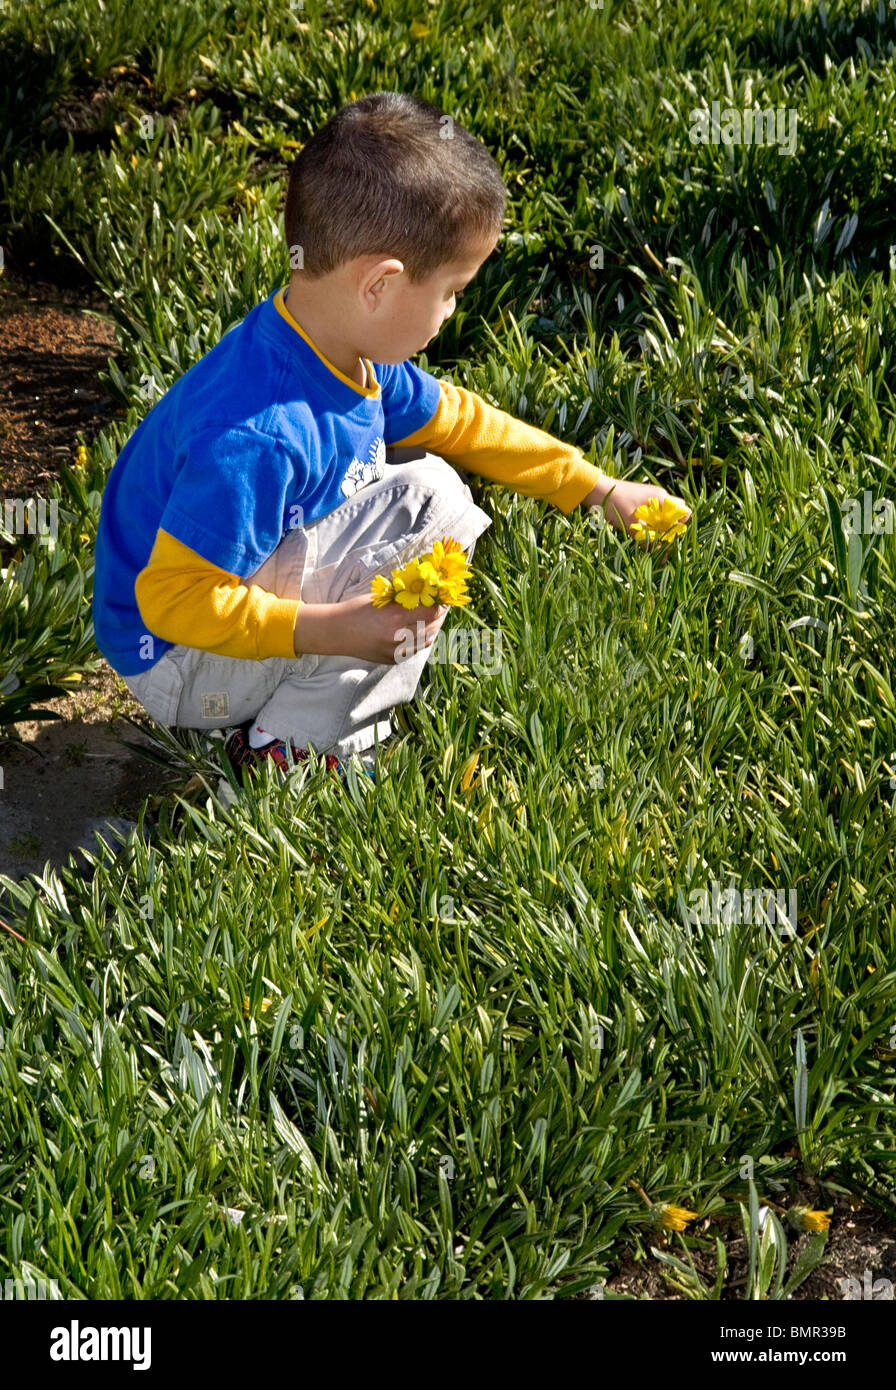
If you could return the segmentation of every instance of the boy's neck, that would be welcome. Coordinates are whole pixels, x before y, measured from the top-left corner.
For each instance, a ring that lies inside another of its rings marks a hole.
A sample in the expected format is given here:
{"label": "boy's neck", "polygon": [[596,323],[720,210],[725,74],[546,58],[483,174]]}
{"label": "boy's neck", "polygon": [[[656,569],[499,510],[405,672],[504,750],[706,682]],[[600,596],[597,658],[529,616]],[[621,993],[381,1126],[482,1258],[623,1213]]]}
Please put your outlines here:
{"label": "boy's neck", "polygon": [[324,357],[345,376],[362,386],[366,385],[364,368],[360,356],[345,345],[332,330],[332,304],[327,312],[322,305],[315,302],[315,297],[306,286],[300,289],[294,275],[284,293],[284,304],[291,317],[298,323]]}

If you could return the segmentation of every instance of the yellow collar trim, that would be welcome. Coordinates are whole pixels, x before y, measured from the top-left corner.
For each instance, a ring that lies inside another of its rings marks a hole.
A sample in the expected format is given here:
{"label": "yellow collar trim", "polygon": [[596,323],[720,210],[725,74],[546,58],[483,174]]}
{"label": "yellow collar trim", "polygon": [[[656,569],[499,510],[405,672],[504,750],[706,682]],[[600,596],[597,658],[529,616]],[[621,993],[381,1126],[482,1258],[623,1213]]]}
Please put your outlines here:
{"label": "yellow collar trim", "polygon": [[281,287],[274,297],[275,307],[287,323],[298,332],[330,372],[342,382],[364,397],[377,398],[380,393],[380,386],[375,377],[371,363],[366,359],[361,359],[364,365],[367,381],[374,384],[363,387],[340,371],[322,354],[311,339],[289,312],[284,302],[285,287]]}

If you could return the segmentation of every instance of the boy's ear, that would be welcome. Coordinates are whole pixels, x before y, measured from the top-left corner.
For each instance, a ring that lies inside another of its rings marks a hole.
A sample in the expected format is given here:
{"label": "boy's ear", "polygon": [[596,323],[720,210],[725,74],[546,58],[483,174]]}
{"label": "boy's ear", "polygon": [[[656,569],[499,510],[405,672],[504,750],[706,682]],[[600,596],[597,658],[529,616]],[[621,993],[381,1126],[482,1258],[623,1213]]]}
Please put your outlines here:
{"label": "boy's ear", "polygon": [[404,272],[404,264],[398,258],[388,258],[380,261],[371,266],[362,278],[360,289],[365,302],[372,308],[381,301],[386,289],[386,280]]}

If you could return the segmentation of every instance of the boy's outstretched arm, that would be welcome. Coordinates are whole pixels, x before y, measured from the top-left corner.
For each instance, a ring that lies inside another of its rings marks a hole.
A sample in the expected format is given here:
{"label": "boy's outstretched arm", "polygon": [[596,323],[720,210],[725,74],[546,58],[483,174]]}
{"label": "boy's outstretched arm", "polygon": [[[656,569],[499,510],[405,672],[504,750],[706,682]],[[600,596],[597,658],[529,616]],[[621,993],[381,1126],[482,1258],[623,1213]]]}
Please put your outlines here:
{"label": "boy's outstretched arm", "polygon": [[521,494],[546,500],[568,514],[578,505],[603,506],[606,519],[617,528],[629,532],[636,508],[653,496],[661,500],[673,496],[661,487],[613,478],[586,460],[579,449],[487,403],[479,395],[440,379],[440,399],[432,418],[408,437],[386,441],[399,446],[419,445],[468,470],[503,484]]}

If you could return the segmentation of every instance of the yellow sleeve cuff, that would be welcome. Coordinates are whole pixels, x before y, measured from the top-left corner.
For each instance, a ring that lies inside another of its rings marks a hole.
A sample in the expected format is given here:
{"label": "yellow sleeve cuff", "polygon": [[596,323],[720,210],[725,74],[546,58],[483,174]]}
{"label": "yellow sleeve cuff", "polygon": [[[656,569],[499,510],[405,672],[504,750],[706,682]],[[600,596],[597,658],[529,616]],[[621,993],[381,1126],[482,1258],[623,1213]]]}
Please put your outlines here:
{"label": "yellow sleeve cuff", "polygon": [[147,566],[136,576],[135,595],[140,613],[149,631],[166,641],[243,659],[294,658],[294,622],[301,600],[286,600],[255,585],[245,585],[239,577],[216,567],[160,527]]}

